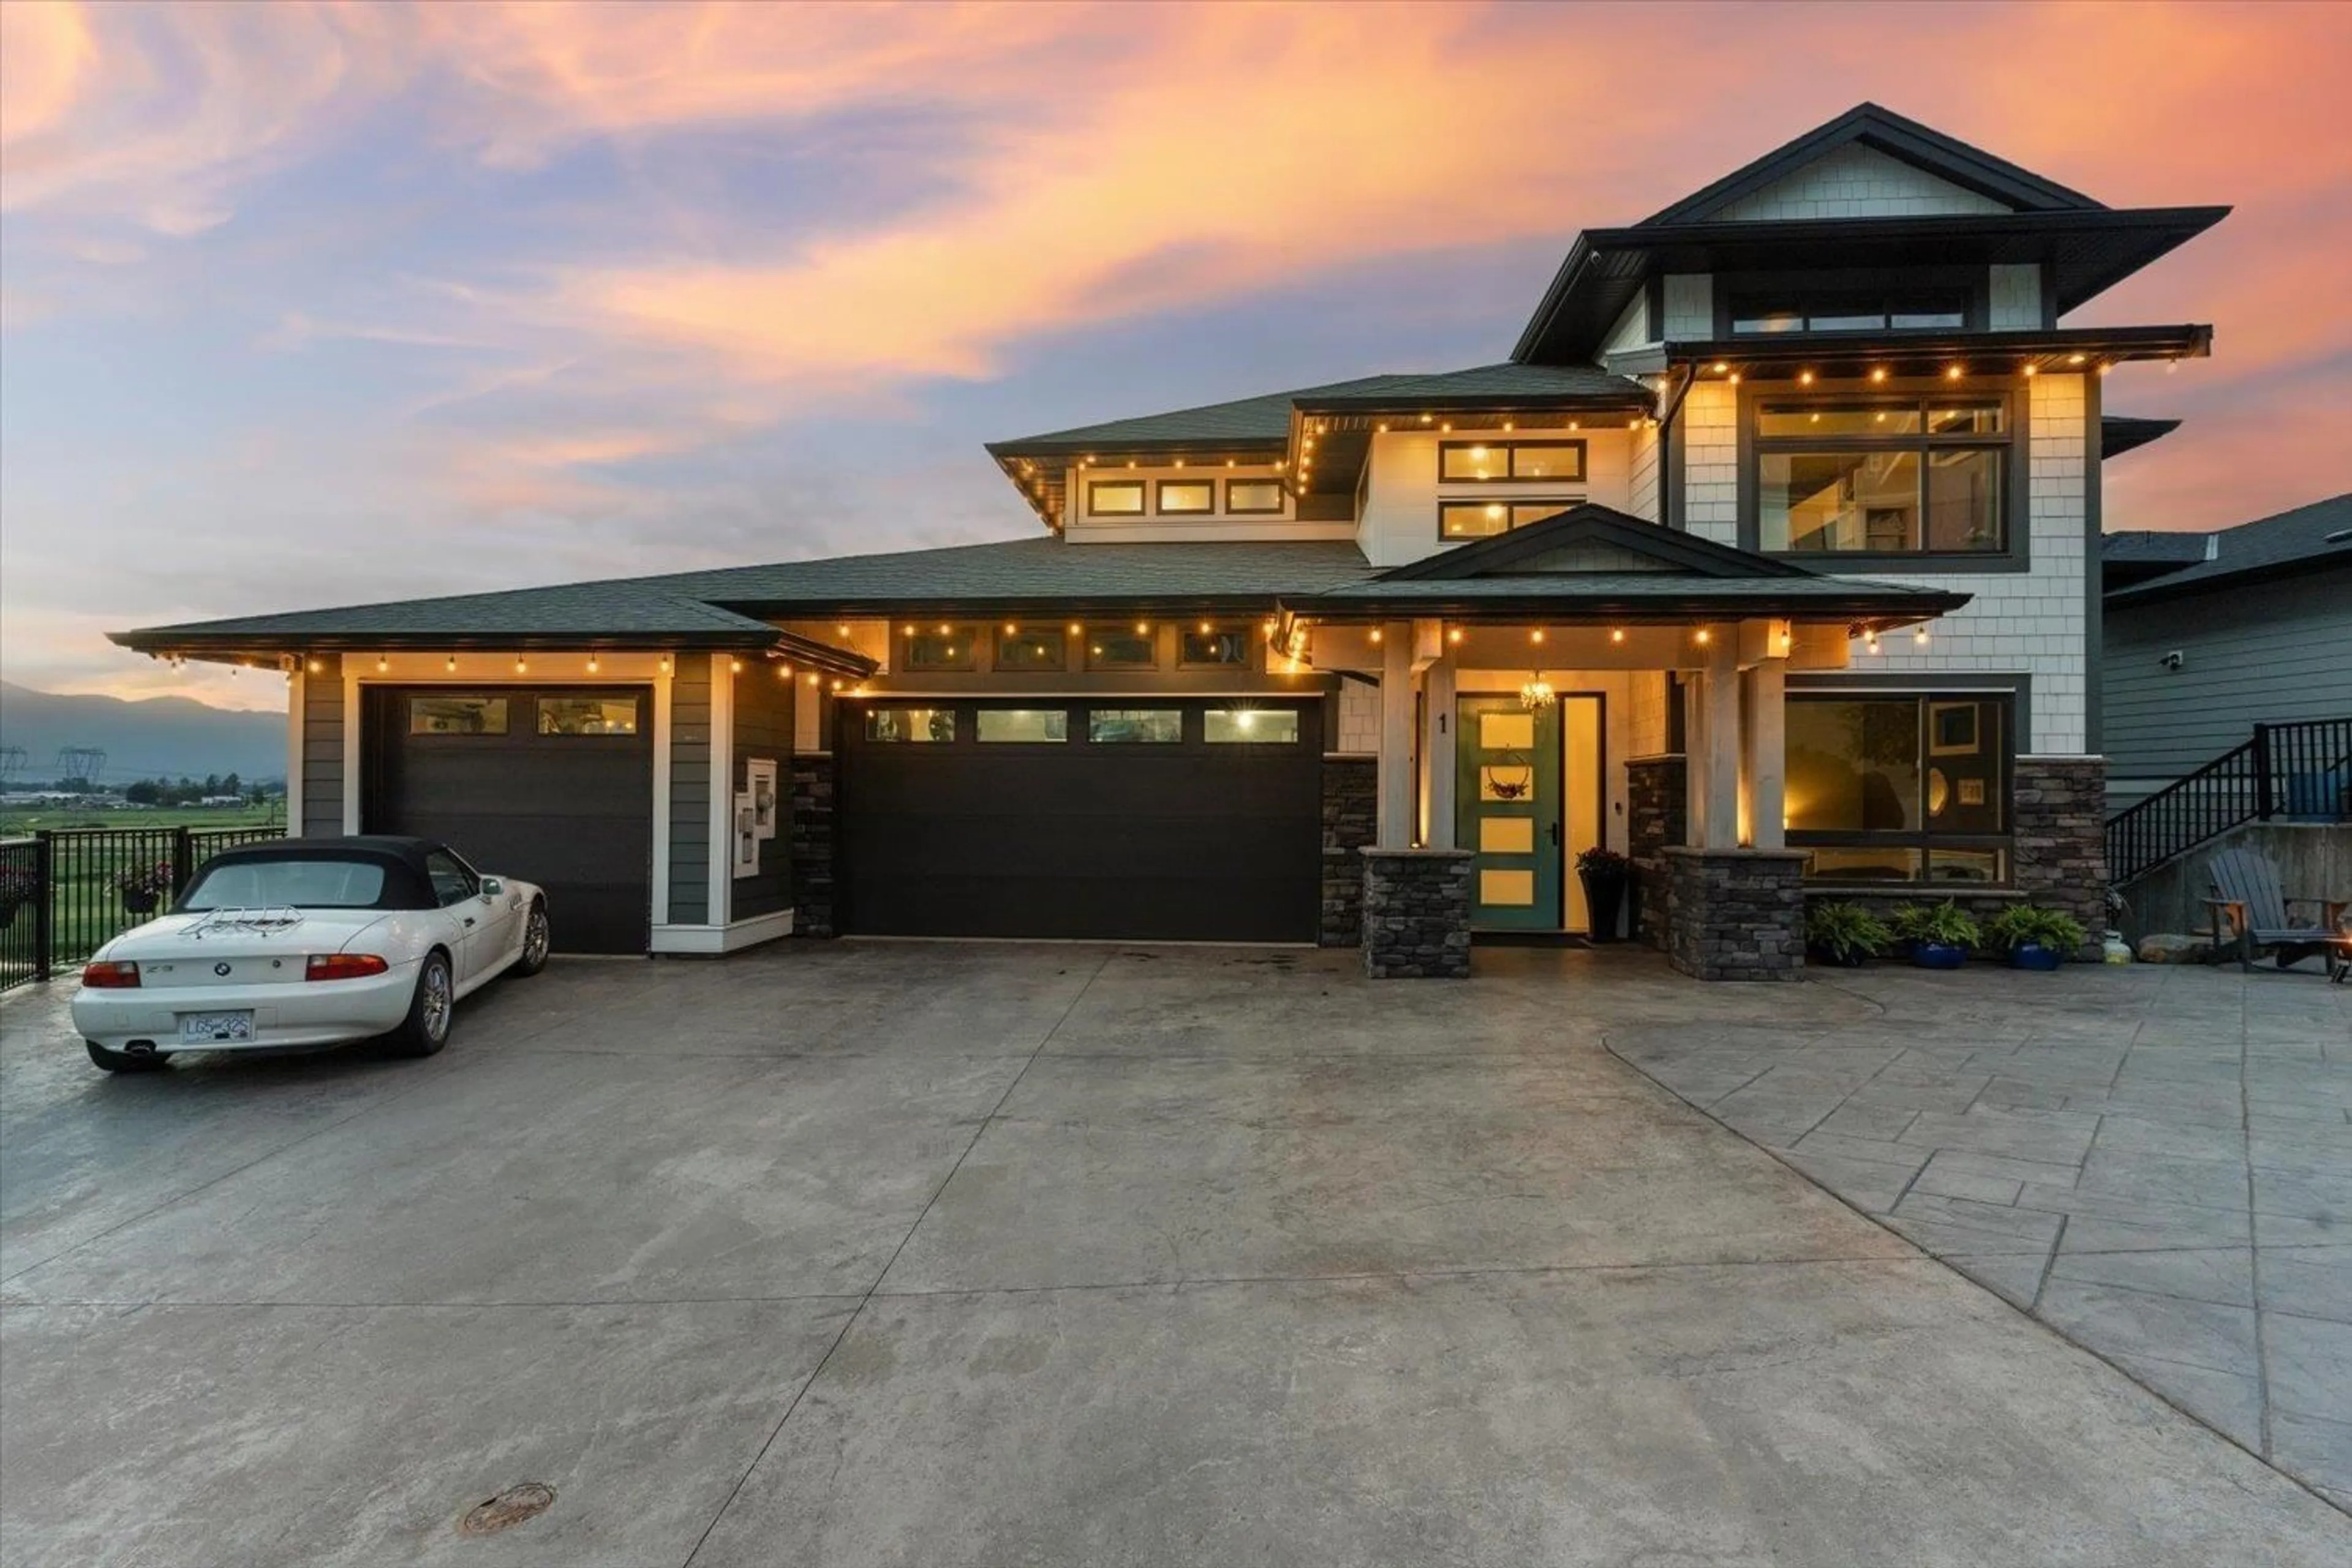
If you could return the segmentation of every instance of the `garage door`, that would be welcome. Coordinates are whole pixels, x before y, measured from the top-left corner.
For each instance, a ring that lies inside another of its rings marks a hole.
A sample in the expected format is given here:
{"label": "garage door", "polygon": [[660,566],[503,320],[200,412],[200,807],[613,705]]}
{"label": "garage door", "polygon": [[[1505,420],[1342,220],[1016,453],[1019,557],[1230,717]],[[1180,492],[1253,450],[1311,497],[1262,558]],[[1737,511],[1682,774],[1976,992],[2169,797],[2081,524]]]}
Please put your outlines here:
{"label": "garage door", "polygon": [[837,873],[845,930],[873,934],[1004,937],[1313,942],[1319,914],[1319,704],[1114,699],[1100,701],[1022,700],[840,703],[838,719],[840,859]]}
{"label": "garage door", "polygon": [[362,821],[371,832],[410,834],[447,842],[480,870],[541,883],[548,891],[552,944],[559,952],[639,953],[648,951],[653,784],[650,700],[644,689],[515,690],[434,688],[369,690],[362,782]]}

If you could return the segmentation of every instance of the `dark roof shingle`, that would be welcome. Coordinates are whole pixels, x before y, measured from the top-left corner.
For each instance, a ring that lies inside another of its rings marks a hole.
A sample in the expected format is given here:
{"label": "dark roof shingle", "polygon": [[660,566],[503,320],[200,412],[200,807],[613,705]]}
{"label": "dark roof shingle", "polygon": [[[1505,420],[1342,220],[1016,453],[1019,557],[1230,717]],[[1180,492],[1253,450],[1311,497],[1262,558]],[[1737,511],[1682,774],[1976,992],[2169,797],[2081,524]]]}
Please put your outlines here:
{"label": "dark roof shingle", "polygon": [[[2155,601],[2231,584],[2308,569],[2352,564],[2352,491],[2278,514],[2215,531],[2168,536],[2195,542],[2191,564],[2107,592],[2104,598],[2110,605]],[[2155,543],[2147,534],[2118,533],[2103,540],[2103,560],[2170,559],[2154,552],[2179,547]],[[2207,557],[2206,541],[2212,541],[2210,558]]]}

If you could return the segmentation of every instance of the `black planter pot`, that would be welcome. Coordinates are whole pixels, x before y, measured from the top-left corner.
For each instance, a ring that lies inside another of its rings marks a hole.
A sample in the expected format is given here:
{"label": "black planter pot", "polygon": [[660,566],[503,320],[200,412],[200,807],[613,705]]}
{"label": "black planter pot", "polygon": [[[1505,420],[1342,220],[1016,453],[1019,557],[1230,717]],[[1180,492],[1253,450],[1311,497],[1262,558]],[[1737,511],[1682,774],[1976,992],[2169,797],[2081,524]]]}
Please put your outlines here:
{"label": "black planter pot", "polygon": [[1619,917],[1627,889],[1627,879],[1622,876],[1578,872],[1584,891],[1589,913],[1589,940],[1595,943],[1612,942],[1618,940]]}
{"label": "black planter pot", "polygon": [[125,890],[122,895],[125,910],[133,914],[150,914],[157,908],[159,895],[151,891]]}

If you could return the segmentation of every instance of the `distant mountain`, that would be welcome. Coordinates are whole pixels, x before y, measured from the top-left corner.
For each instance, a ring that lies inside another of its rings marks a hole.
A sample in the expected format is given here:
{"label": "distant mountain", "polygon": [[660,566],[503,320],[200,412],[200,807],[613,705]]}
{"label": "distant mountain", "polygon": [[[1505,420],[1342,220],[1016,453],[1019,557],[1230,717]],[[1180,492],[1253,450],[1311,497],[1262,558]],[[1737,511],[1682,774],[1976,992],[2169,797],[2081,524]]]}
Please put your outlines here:
{"label": "distant mountain", "polygon": [[105,696],[54,694],[0,680],[0,747],[22,747],[26,758],[16,781],[54,779],[58,751],[69,747],[94,747],[107,753],[101,784],[118,784],[142,777],[237,773],[246,781],[283,779],[286,772],[287,721],[281,714],[223,710],[179,696],[128,700]]}

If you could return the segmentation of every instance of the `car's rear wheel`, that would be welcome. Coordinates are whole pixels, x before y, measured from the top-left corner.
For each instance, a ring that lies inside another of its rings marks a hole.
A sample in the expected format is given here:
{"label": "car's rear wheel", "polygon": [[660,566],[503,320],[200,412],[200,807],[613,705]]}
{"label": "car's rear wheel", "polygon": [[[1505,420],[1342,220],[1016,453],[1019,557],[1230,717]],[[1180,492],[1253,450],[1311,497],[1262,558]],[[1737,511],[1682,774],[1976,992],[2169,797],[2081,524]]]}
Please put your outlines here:
{"label": "car's rear wheel", "polygon": [[111,1073],[137,1073],[162,1070],[166,1065],[166,1058],[158,1054],[135,1055],[113,1050],[87,1039],[85,1043],[90,1059],[96,1067]]}
{"label": "car's rear wheel", "polygon": [[389,1039],[396,1055],[422,1058],[437,1053],[446,1044],[454,1016],[454,991],[449,959],[436,951],[427,954],[422,963],[408,1015]]}
{"label": "car's rear wheel", "polygon": [[544,900],[534,900],[529,910],[520,952],[510,972],[514,975],[525,977],[536,974],[545,967],[551,950],[551,931]]}

